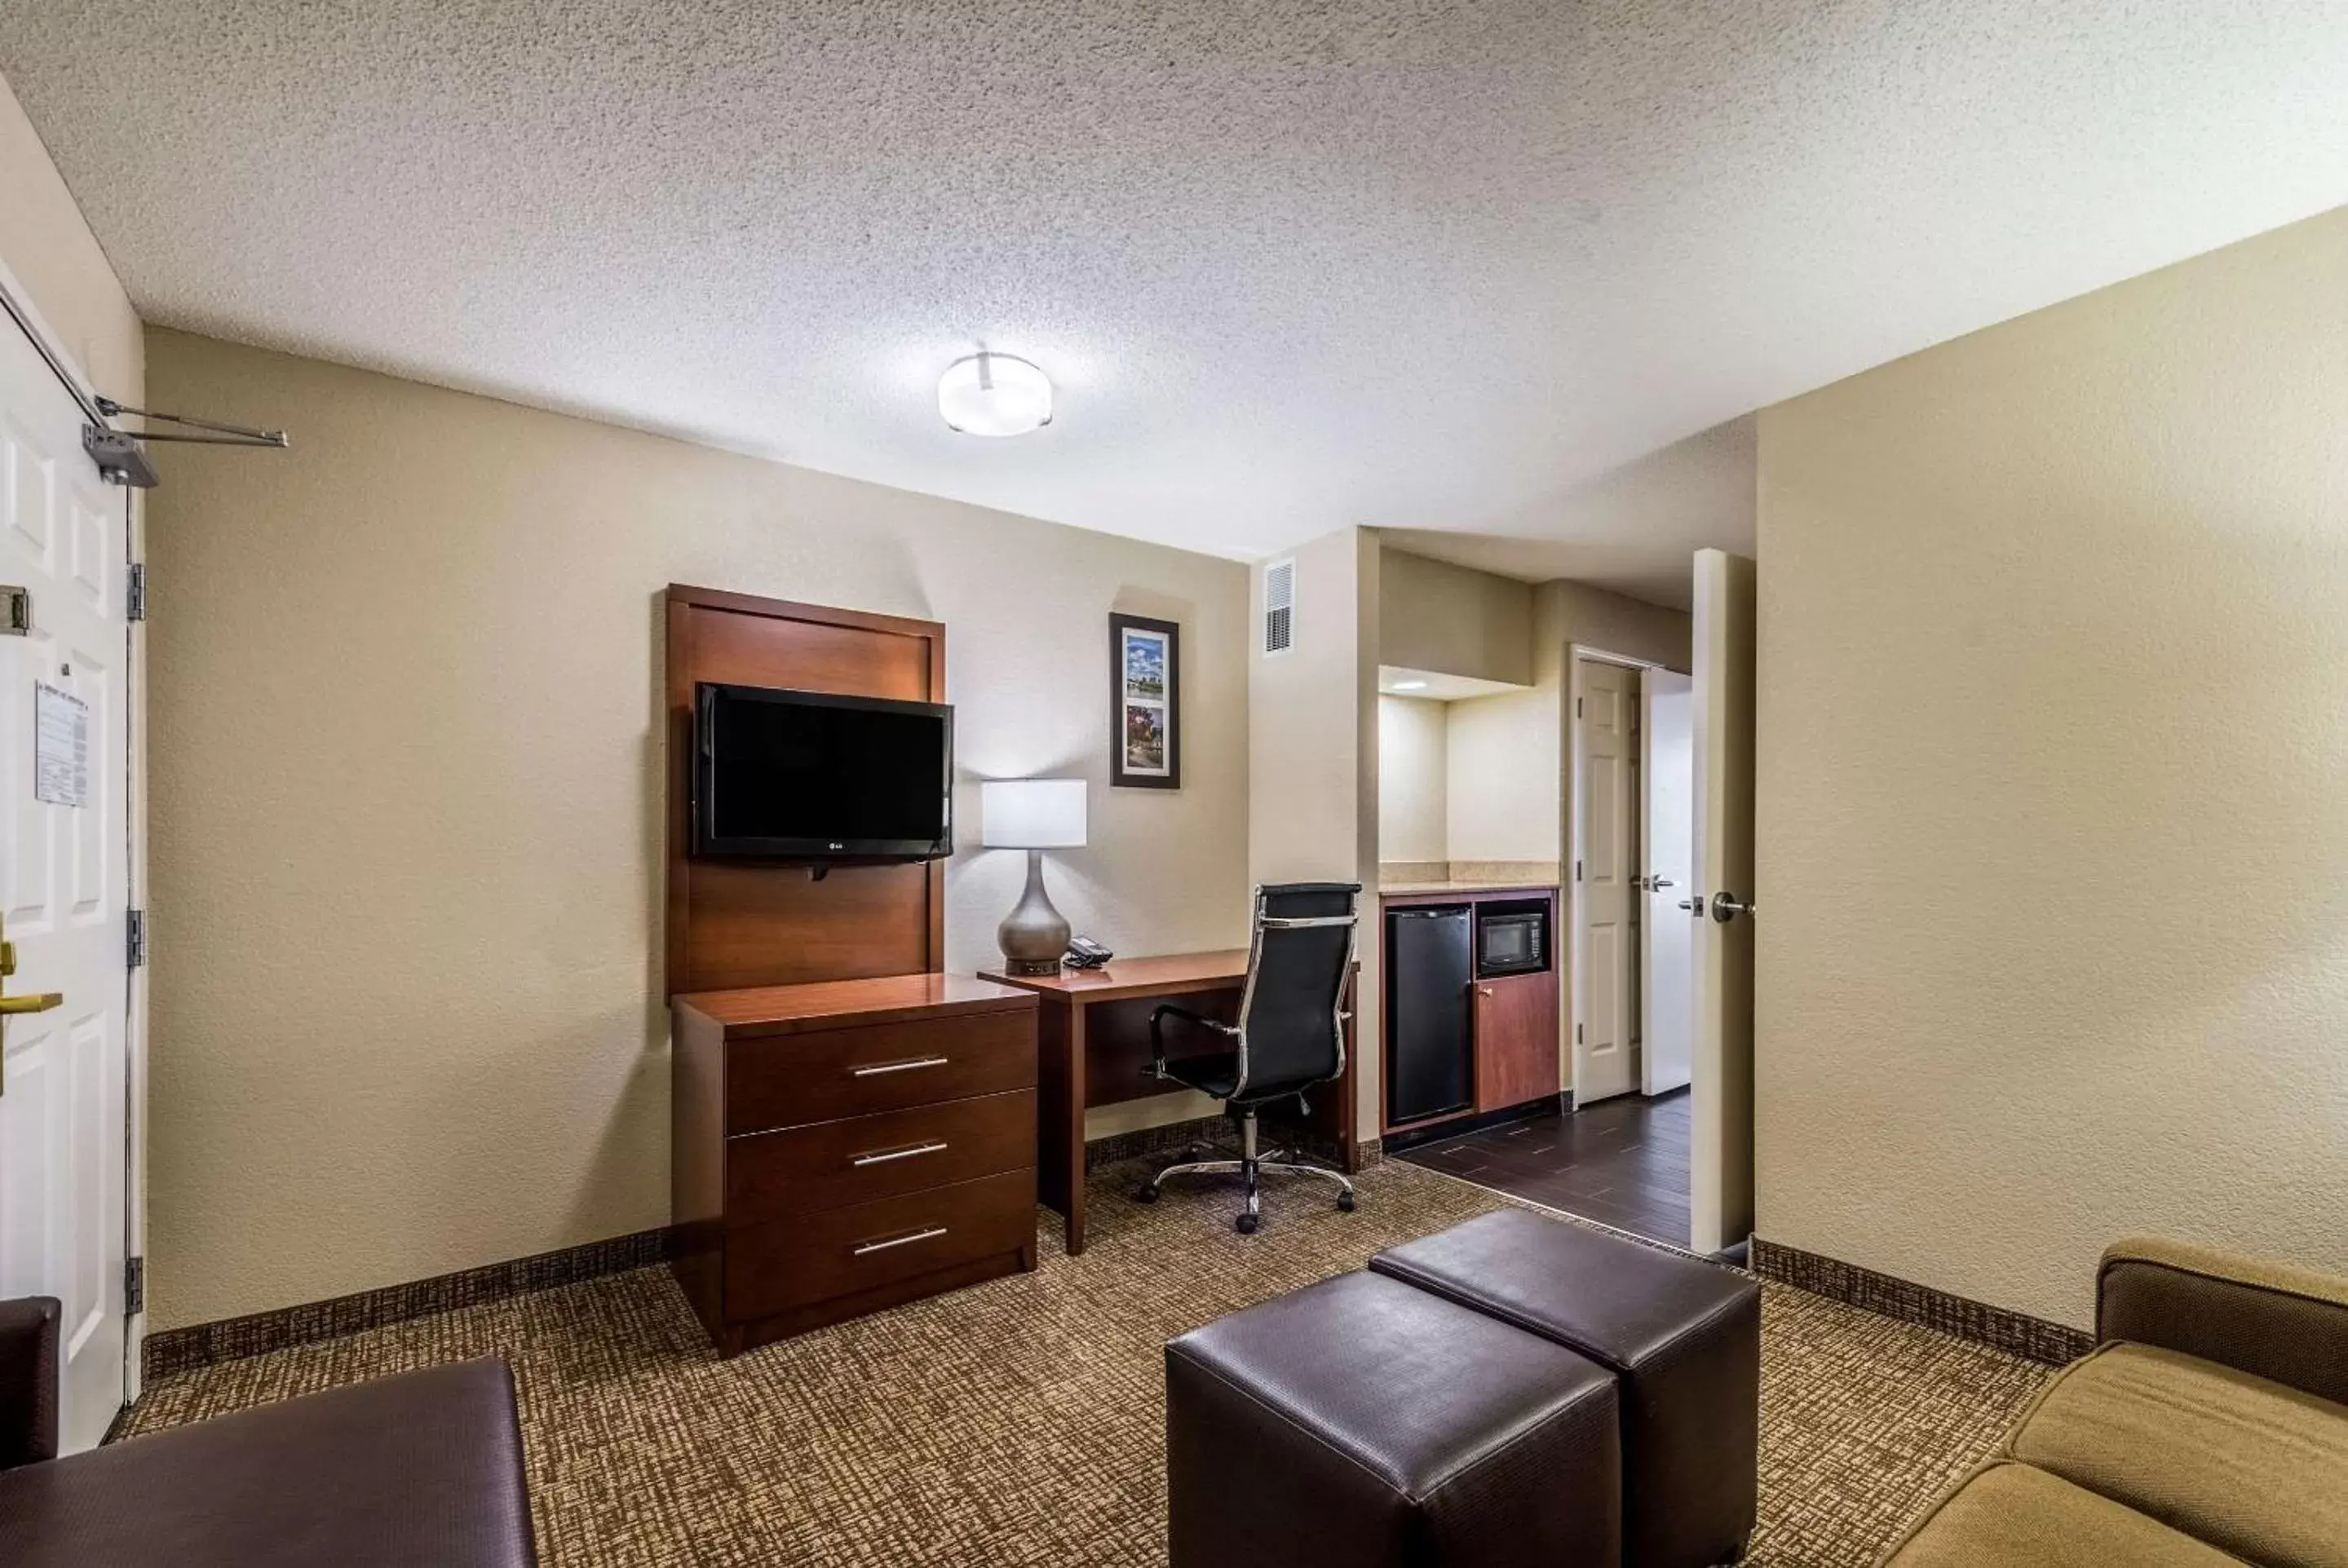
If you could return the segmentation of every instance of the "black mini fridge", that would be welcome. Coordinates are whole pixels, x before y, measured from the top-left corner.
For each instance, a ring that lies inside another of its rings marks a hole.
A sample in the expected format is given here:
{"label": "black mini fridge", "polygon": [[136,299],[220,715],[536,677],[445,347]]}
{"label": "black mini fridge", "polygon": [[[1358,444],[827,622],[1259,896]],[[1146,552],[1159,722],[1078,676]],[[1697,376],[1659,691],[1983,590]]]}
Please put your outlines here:
{"label": "black mini fridge", "polygon": [[1385,1042],[1386,1117],[1395,1125],[1468,1108],[1472,1103],[1470,997],[1473,968],[1470,909],[1465,905],[1403,907],[1390,910],[1386,916],[1385,976],[1390,1037]]}

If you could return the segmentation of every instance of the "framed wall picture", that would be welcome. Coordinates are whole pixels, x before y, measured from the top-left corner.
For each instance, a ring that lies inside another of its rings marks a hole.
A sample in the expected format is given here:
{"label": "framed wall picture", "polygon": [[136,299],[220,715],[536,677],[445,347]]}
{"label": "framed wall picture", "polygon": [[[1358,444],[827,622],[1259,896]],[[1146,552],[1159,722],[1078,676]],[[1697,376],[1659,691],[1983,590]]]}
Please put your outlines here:
{"label": "framed wall picture", "polygon": [[1110,784],[1116,787],[1180,788],[1180,718],[1179,691],[1179,625],[1173,622],[1114,612],[1109,616],[1113,684]]}

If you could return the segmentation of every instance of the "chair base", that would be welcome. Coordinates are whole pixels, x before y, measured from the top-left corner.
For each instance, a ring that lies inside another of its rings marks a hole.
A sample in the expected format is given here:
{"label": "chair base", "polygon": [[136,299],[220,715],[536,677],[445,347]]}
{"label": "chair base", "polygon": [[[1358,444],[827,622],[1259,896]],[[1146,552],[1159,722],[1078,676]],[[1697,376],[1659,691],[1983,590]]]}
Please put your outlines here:
{"label": "chair base", "polygon": [[1258,1121],[1253,1107],[1232,1111],[1241,1126],[1241,1148],[1239,1158],[1186,1161],[1164,1168],[1136,1193],[1139,1202],[1156,1202],[1162,1184],[1171,1177],[1202,1174],[1241,1176],[1244,1189],[1244,1208],[1234,1219],[1234,1228],[1241,1235],[1253,1235],[1260,1229],[1262,1214],[1260,1176],[1265,1173],[1310,1176],[1334,1181],[1338,1186],[1337,1207],[1344,1212],[1354,1212],[1356,1202],[1353,1182],[1344,1173],[1295,1159],[1292,1151],[1282,1149],[1268,1157],[1258,1154]]}

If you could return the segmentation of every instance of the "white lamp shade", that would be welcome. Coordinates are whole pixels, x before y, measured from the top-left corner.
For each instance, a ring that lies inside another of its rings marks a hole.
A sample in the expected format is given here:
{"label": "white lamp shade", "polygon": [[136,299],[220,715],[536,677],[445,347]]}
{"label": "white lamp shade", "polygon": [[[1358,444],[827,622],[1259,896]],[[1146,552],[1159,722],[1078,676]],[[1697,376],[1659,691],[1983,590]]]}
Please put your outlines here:
{"label": "white lamp shade", "polygon": [[1028,433],[1052,422],[1054,392],[1047,375],[1031,362],[1004,354],[983,352],[954,362],[942,375],[939,386],[939,408],[946,423],[957,432],[985,436],[1007,436]]}
{"label": "white lamp shade", "polygon": [[1079,847],[1086,842],[1086,784],[1082,779],[1041,779],[984,782],[981,785],[982,835],[984,846],[1031,849]]}

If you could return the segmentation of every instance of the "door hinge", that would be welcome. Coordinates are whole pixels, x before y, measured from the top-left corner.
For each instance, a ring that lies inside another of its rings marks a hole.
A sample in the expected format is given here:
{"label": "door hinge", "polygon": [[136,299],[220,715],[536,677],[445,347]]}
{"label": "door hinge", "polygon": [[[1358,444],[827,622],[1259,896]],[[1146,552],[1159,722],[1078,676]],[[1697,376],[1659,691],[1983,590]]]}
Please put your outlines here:
{"label": "door hinge", "polygon": [[148,601],[146,568],[144,563],[131,563],[129,567],[127,579],[126,605],[127,620],[131,622],[143,622],[147,618],[147,605]]}
{"label": "door hinge", "polygon": [[127,938],[127,960],[129,968],[135,968],[145,966],[148,960],[148,941],[146,914],[142,909],[129,910]]}
{"label": "door hinge", "polygon": [[1575,1027],[1575,1041],[1577,1045],[1583,1043],[1583,1031],[1584,1026],[1578,1021]]}
{"label": "door hinge", "polygon": [[1583,879],[1583,862],[1578,859],[1574,864],[1574,880],[1578,883]]}
{"label": "door hinge", "polygon": [[124,1311],[126,1317],[137,1316],[144,1310],[144,1256],[133,1256],[126,1259],[124,1284]]}
{"label": "door hinge", "polygon": [[1578,719],[1583,715],[1583,698],[1577,696],[1575,700],[1575,715]]}

